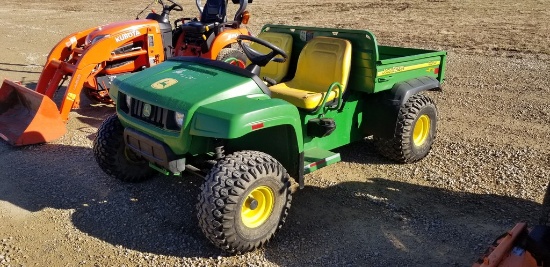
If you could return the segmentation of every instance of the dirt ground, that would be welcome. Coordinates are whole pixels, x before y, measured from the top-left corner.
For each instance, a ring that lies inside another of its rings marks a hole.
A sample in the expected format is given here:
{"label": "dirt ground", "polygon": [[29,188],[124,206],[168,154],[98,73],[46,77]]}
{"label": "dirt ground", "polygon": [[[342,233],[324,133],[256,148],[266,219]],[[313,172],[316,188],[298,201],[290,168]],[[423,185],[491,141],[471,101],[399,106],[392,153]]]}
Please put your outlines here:
{"label": "dirt ground", "polygon": [[[380,44],[448,50],[447,78],[442,93],[430,94],[437,102],[440,115],[437,140],[429,157],[415,164],[399,165],[377,155],[369,141],[340,148],[343,161],[306,176],[306,188],[295,193],[286,225],[266,248],[240,256],[225,255],[208,242],[199,229],[194,209],[200,179],[193,176],[157,178],[141,184],[123,184],[105,175],[93,160],[91,146],[98,126],[113,111],[112,107],[84,105],[71,113],[68,135],[52,143],[18,148],[0,142],[0,266],[335,266],[469,266],[495,238],[521,220],[534,223],[541,209],[542,196],[550,177],[550,22],[550,2],[543,0],[512,1],[388,0],[336,0],[332,1],[288,0],[258,0],[249,6],[252,16],[249,28],[255,34],[266,23],[367,29],[375,33]],[[134,0],[111,1],[3,0],[0,6],[0,76],[34,86],[50,49],[64,36],[89,27],[132,18],[150,2]],[[195,4],[186,0],[183,12],[172,17],[197,15]]]}

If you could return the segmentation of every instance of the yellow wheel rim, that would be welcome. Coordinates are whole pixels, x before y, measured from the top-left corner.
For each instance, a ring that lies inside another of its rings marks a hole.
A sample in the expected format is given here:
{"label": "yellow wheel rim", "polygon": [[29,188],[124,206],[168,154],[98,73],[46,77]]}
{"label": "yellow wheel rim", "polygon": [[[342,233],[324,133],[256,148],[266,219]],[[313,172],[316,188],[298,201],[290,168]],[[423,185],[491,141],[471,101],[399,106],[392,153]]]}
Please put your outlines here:
{"label": "yellow wheel rim", "polygon": [[413,139],[414,145],[419,146],[423,145],[426,141],[428,138],[430,131],[430,126],[431,122],[429,117],[427,116],[429,115],[421,115],[417,120],[413,130]]}
{"label": "yellow wheel rim", "polygon": [[272,190],[266,186],[261,186],[256,188],[248,195],[243,203],[241,210],[241,215],[242,221],[244,225],[250,228],[255,228],[263,224],[270,216],[272,212],[274,204],[274,194]]}

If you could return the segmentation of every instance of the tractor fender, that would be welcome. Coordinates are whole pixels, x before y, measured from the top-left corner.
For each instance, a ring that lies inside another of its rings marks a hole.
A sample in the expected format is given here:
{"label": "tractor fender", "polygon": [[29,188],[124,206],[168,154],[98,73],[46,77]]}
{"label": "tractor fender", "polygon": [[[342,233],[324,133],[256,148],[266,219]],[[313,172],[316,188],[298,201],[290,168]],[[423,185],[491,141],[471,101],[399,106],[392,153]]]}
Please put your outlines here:
{"label": "tractor fender", "polygon": [[210,57],[212,60],[216,60],[219,53],[222,49],[229,46],[234,43],[237,43],[236,38],[240,35],[249,35],[249,31],[245,28],[238,28],[236,29],[232,29],[226,30],[220,33],[219,34],[214,40],[212,46],[210,50],[207,54],[210,53]]}
{"label": "tractor fender", "polygon": [[394,136],[398,113],[402,105],[412,96],[423,91],[441,91],[440,82],[434,77],[424,76],[397,83],[389,90],[375,94],[368,95],[366,100],[365,111],[364,131],[368,135],[373,135],[382,138],[391,138]]}

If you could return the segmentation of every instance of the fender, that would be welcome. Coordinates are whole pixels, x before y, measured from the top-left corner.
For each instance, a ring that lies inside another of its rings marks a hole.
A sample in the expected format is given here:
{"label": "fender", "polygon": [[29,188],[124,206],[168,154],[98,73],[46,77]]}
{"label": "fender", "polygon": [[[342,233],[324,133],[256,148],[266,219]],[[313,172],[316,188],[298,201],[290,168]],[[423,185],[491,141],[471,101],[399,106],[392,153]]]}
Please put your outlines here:
{"label": "fender", "polygon": [[397,83],[389,90],[380,93],[367,96],[365,107],[365,120],[364,129],[367,134],[382,138],[392,138],[395,133],[395,128],[397,121],[397,117],[401,106],[413,95],[425,91],[441,91],[440,82],[434,77],[424,76]]}
{"label": "fender", "polygon": [[249,33],[247,29],[243,28],[240,28],[236,29],[232,29],[226,30],[222,32],[217,36],[213,42],[212,48],[210,50],[207,54],[211,54],[209,55],[211,59],[216,60],[217,57],[220,51],[224,48],[232,44],[232,43],[236,43],[236,37],[239,35],[249,35]]}
{"label": "fender", "polygon": [[199,52],[191,49],[186,48],[185,39],[185,32],[177,32],[177,37],[175,33],[174,45],[177,49],[174,50],[173,56],[198,56],[211,59],[216,60],[219,53],[223,48],[227,47],[236,42],[236,36],[243,34],[244,35],[249,35],[248,29],[242,28],[236,29],[227,29],[221,32],[216,35],[212,33],[207,41],[209,49],[206,53]]}
{"label": "fender", "polygon": [[[192,140],[204,138],[216,141],[220,141],[229,148],[239,150],[246,149],[263,151],[275,157],[299,183],[302,188],[304,184],[304,156],[303,131],[298,110],[295,106],[283,100],[270,98],[264,94],[255,96],[251,95],[226,100],[206,105],[197,109],[190,124],[189,153],[194,154]],[[239,98],[247,98],[247,101],[239,100]],[[203,141],[194,143],[207,143]]]}
{"label": "fender", "polygon": [[411,96],[420,92],[429,90],[432,91],[441,91],[441,87],[439,82],[436,77],[425,76],[423,77],[416,78],[401,82],[397,83],[392,87],[391,92],[394,96],[391,102],[399,111],[399,107],[407,101]]}
{"label": "fender", "polygon": [[272,99],[265,95],[249,95],[225,100],[206,105],[197,109],[190,124],[190,135],[221,139],[236,139],[252,132],[278,126],[287,125],[291,127],[296,135],[297,144],[299,152],[303,151],[303,138],[299,112],[295,106],[283,100],[277,99]]}

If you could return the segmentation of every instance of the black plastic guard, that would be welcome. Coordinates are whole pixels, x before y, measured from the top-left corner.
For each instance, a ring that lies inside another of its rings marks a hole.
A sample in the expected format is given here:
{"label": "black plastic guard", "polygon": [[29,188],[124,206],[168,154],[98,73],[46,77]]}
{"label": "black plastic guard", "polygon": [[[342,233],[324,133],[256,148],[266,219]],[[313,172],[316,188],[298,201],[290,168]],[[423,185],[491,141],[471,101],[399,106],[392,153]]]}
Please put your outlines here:
{"label": "black plastic guard", "polygon": [[394,136],[398,113],[402,105],[412,96],[423,91],[441,91],[440,83],[436,78],[425,76],[398,83],[396,83],[392,89],[382,92],[368,95],[365,101],[366,105],[364,121],[364,127],[366,135],[373,135],[382,138],[391,138]]}

